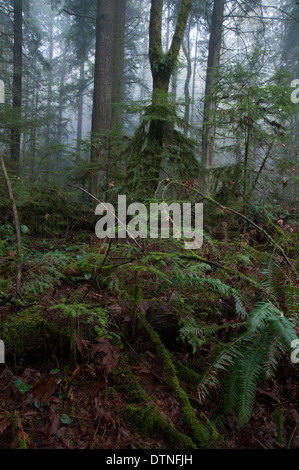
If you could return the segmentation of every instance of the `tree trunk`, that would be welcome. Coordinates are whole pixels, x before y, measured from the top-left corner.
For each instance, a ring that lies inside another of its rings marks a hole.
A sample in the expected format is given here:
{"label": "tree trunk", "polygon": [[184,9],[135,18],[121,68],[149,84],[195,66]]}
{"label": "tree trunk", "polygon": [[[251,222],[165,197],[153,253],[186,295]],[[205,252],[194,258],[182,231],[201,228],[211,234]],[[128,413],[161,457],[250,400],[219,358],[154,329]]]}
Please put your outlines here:
{"label": "tree trunk", "polygon": [[22,18],[23,6],[22,0],[14,0],[14,46],[13,51],[14,59],[13,82],[13,107],[16,111],[16,126],[12,129],[11,160],[12,164],[15,170],[19,171],[20,159],[20,151],[21,133],[20,129],[22,98],[22,68],[23,56],[22,52],[23,40],[23,35],[22,28],[23,22]]}
{"label": "tree trunk", "polygon": [[[62,66],[60,74],[59,95],[58,112],[57,135],[57,143],[61,146],[63,141],[63,123],[64,101],[64,95],[65,91],[64,90],[66,75],[66,69],[67,51],[65,45],[63,45]],[[57,149],[55,167],[56,171],[60,171],[59,170],[63,153],[63,149],[58,147]]]}
{"label": "tree trunk", "polygon": [[163,0],[152,0],[151,5],[150,23],[149,32],[150,37],[149,46],[149,55],[150,63],[153,79],[153,101],[155,97],[156,92],[168,93],[170,79],[175,67],[179,54],[193,0],[182,0],[175,31],[170,49],[163,55],[161,35],[162,33],[162,22]]}
{"label": "tree trunk", "polygon": [[214,88],[217,82],[217,74],[220,61],[221,41],[222,35],[225,0],[215,0],[213,10],[209,46],[206,82],[203,122],[202,156],[202,162],[206,168],[212,168],[214,163],[214,150],[215,132],[216,128],[215,124],[216,102],[214,94]]}
{"label": "tree trunk", "polygon": [[[153,104],[168,100],[168,94],[170,79],[174,71],[180,51],[188,19],[193,1],[191,0],[182,0],[177,22],[171,45],[168,51],[164,55],[162,47],[162,22],[163,0],[151,0],[151,7],[149,33],[149,56],[151,69],[153,80],[153,89],[152,102]],[[164,120],[152,120],[150,124],[149,138],[153,151],[153,159],[151,163],[153,171],[153,176],[154,180],[158,180],[160,175],[161,163],[161,156],[166,125]]]}
{"label": "tree trunk", "polygon": [[115,0],[114,47],[113,81],[112,96],[112,115],[113,129],[117,130],[121,130],[122,124],[122,110],[121,106],[123,95],[123,83],[124,61],[125,32],[126,1],[126,0]]}
{"label": "tree trunk", "polygon": [[192,74],[192,65],[190,47],[190,24],[188,30],[187,34],[186,43],[184,41],[182,45],[183,47],[183,51],[187,61],[187,74],[184,86],[185,104],[185,108],[184,119],[186,123],[186,128],[185,133],[187,137],[188,135],[188,128],[190,120],[190,100],[191,98],[189,88],[191,78]]}
{"label": "tree trunk", "polygon": [[177,99],[177,95],[178,79],[178,74],[176,71],[173,75],[171,89],[172,99],[172,103],[175,104]]}
{"label": "tree trunk", "polygon": [[95,195],[99,194],[99,185],[103,186],[105,175],[105,168],[107,165],[107,151],[98,139],[108,131],[112,129],[112,99],[113,77],[113,68],[114,62],[113,58],[114,48],[114,32],[115,4],[114,0],[97,0],[96,48],[95,61],[94,89],[93,102],[92,127],[92,141],[91,162],[99,165],[99,171],[94,171],[92,179],[92,191]]}
{"label": "tree trunk", "polygon": [[66,74],[66,70],[65,63],[66,65],[67,53],[65,45],[64,47],[63,45],[62,63],[63,61],[60,75],[59,94],[58,115],[58,123],[57,142],[58,144],[62,144],[62,137],[63,123],[64,97],[64,90]]}
{"label": "tree trunk", "polygon": [[194,138],[195,136],[195,126],[194,128],[195,120],[195,116],[194,118],[195,110],[195,97],[196,81],[197,63],[198,57],[197,59],[198,49],[198,44],[199,28],[197,24],[196,38],[195,49],[194,65],[193,70],[192,91],[192,95],[191,116],[191,124],[192,128],[191,133],[191,137]]}
{"label": "tree trunk", "polygon": [[51,138],[51,125],[52,113],[53,91],[53,69],[54,43],[54,33],[53,31],[54,27],[53,23],[53,19],[51,16],[49,27],[49,53],[48,60],[50,69],[49,70],[48,80],[47,101],[47,116],[48,122],[46,130],[46,137],[45,135],[46,146],[49,145]]}
{"label": "tree trunk", "polygon": [[78,108],[77,129],[77,150],[81,149],[80,148],[80,141],[82,140],[83,120],[84,97],[84,89],[85,63],[84,59],[82,59],[80,66],[80,82],[79,89]]}

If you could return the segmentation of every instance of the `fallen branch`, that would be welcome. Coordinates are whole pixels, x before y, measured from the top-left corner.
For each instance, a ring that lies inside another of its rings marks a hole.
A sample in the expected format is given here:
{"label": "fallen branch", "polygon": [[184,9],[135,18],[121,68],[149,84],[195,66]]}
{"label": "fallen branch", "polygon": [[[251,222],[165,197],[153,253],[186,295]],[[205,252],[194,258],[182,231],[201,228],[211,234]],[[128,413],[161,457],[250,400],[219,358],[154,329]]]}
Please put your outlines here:
{"label": "fallen branch", "polygon": [[24,301],[15,299],[11,294],[7,295],[4,292],[0,291],[0,306],[3,306],[9,303],[19,308],[28,307],[28,306]]}
{"label": "fallen branch", "polygon": [[0,154],[0,161],[2,169],[8,190],[9,196],[11,202],[14,219],[15,223],[15,227],[17,243],[17,262],[16,285],[16,292],[17,296],[21,296],[22,272],[22,249],[21,234],[19,220],[18,213],[14,198],[13,193],[8,175],[6,169],[3,157]]}

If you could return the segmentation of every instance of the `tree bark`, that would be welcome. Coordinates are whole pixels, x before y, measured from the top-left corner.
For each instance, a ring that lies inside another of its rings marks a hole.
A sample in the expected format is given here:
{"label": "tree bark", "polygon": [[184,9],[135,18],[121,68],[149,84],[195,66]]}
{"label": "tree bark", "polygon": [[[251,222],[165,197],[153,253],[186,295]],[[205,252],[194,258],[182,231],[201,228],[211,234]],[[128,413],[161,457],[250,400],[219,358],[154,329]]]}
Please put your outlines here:
{"label": "tree bark", "polygon": [[191,124],[192,128],[191,133],[191,137],[194,138],[195,136],[194,122],[195,118],[194,119],[195,109],[195,103],[194,105],[195,99],[196,78],[197,67],[197,63],[198,57],[197,59],[198,49],[198,44],[199,28],[197,24],[196,39],[195,46],[195,50],[194,65],[193,70],[192,91],[192,95],[191,116]]}
{"label": "tree bark", "polygon": [[79,89],[78,108],[77,129],[77,150],[81,149],[80,148],[80,142],[82,139],[83,123],[83,119],[84,97],[84,82],[85,72],[84,67],[85,69],[85,63],[84,59],[81,60],[80,69],[80,80]]}
{"label": "tree bark", "polygon": [[[153,105],[162,101],[167,102],[170,79],[175,69],[184,36],[185,31],[193,0],[182,0],[179,12],[176,26],[171,45],[168,51],[164,55],[162,45],[162,22],[163,0],[152,0],[151,5],[149,33],[149,58],[153,81],[153,90],[152,101]],[[154,180],[158,180],[160,175],[161,163],[161,155],[165,133],[165,129],[167,126],[163,120],[152,120],[150,124],[149,137],[153,152],[152,167]]]}
{"label": "tree bark", "polygon": [[162,22],[163,0],[152,0],[151,5],[150,22],[149,33],[150,37],[149,44],[149,57],[153,80],[153,100],[155,100],[156,92],[168,93],[170,79],[173,73],[179,54],[193,0],[182,0],[175,31],[170,48],[164,55],[162,45]]}
{"label": "tree bark", "polygon": [[48,85],[47,94],[47,115],[48,123],[46,129],[46,134],[45,138],[46,142],[46,146],[48,146],[51,140],[51,126],[52,114],[53,90],[53,67],[54,45],[54,28],[53,19],[51,16],[49,26],[49,54],[48,58],[49,66]]}
{"label": "tree bark", "polygon": [[125,32],[126,3],[126,0],[115,0],[114,41],[114,53],[113,76],[112,99],[112,114],[113,130],[121,130],[122,126],[122,110],[121,105],[123,97],[123,83],[124,61]]}
{"label": "tree bark", "polygon": [[63,122],[64,100],[64,90],[66,75],[66,69],[65,65],[67,57],[67,53],[66,48],[67,47],[63,46],[62,61],[63,62],[60,75],[59,93],[58,114],[58,123],[57,142],[58,144],[62,144],[62,138]]}
{"label": "tree bark", "polygon": [[12,128],[11,161],[14,169],[18,171],[20,163],[20,151],[21,133],[20,128],[22,100],[22,77],[23,55],[22,51],[23,43],[23,29],[22,31],[23,21],[22,17],[23,9],[23,4],[22,0],[14,0],[14,42],[13,53],[14,59],[13,82],[13,107],[16,111],[16,125]]}
{"label": "tree bark", "polygon": [[100,144],[98,139],[108,131],[112,129],[112,101],[114,53],[114,30],[115,4],[114,0],[97,0],[96,48],[95,61],[94,89],[93,102],[92,125],[92,141],[91,162],[99,165],[99,171],[94,171],[92,179],[92,192],[98,194],[99,192],[99,185],[103,185],[103,181],[105,178],[105,167],[107,164],[108,153]]}
{"label": "tree bark", "polygon": [[187,137],[188,135],[188,128],[190,120],[190,100],[191,98],[189,89],[191,77],[192,75],[192,66],[190,46],[190,23],[189,26],[187,34],[186,43],[184,41],[182,45],[183,47],[183,51],[187,61],[187,74],[184,86],[185,104],[185,108],[184,119],[186,123],[186,129],[185,133]]}
{"label": "tree bark", "polygon": [[209,46],[207,70],[205,93],[205,98],[203,120],[202,158],[202,162],[206,168],[212,168],[214,164],[214,152],[215,132],[216,128],[215,123],[216,104],[214,88],[217,82],[217,74],[220,61],[221,42],[222,36],[225,0],[215,0],[213,10]]}

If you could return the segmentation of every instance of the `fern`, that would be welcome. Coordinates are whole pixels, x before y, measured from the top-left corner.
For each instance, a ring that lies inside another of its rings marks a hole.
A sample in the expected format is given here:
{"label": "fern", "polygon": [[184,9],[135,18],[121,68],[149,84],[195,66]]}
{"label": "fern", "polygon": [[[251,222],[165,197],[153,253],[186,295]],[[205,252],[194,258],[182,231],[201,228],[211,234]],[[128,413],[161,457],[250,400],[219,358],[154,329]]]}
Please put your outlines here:
{"label": "fern", "polygon": [[[235,367],[239,371],[237,379],[234,383],[236,388],[235,395],[238,407],[238,413],[239,419],[242,424],[246,424],[250,418],[253,408],[255,399],[257,384],[262,375],[262,367],[265,349],[265,337],[259,337],[246,351],[242,359],[236,363]],[[235,372],[233,369],[233,377],[235,380]]]}
{"label": "fern", "polygon": [[225,373],[225,395],[224,404],[227,412],[231,412],[237,405],[239,419],[242,424],[246,424],[250,418],[254,404],[258,383],[262,377],[269,378],[274,374],[278,367],[280,355],[284,351],[290,351],[292,341],[297,338],[295,327],[291,321],[284,317],[283,313],[274,305],[270,302],[259,302],[249,315],[247,322],[247,332],[236,340],[220,353],[214,362],[208,369],[198,387],[203,390],[204,394],[208,393],[209,389],[219,385],[218,375],[220,371]]}
{"label": "fern", "polygon": [[184,284],[196,285],[201,288],[207,286],[205,285],[211,286],[213,290],[217,290],[223,297],[227,297],[231,294],[234,299],[236,304],[236,311],[238,316],[242,319],[247,318],[247,312],[244,306],[242,301],[241,296],[237,290],[228,285],[223,283],[219,278],[200,276],[195,272],[190,272],[186,276],[177,281]]}
{"label": "fern", "polygon": [[210,389],[218,387],[220,384],[218,376],[220,372],[226,371],[233,368],[237,358],[242,355],[241,348],[238,347],[239,343],[247,340],[247,333],[242,335],[224,347],[221,351],[217,356],[213,363],[211,364],[203,375],[198,385],[198,390],[201,396],[204,398],[208,395]]}
{"label": "fern", "polygon": [[261,302],[250,314],[248,322],[248,329],[249,333],[254,332],[262,328],[263,329],[267,328],[283,345],[286,350],[288,350],[292,341],[297,338],[294,326],[288,319],[284,317],[283,312],[282,312],[270,302],[265,303]]}
{"label": "fern", "polygon": [[198,349],[198,348],[204,344],[214,335],[219,331],[229,328],[238,329],[243,326],[243,323],[239,323],[239,322],[221,325],[208,325],[205,323],[197,323],[194,318],[183,318],[180,323],[185,325],[180,329],[179,338],[184,341],[185,339],[192,348],[194,354]]}
{"label": "fern", "polygon": [[282,312],[281,312],[270,302],[259,302],[254,310],[252,310],[249,316],[248,323],[248,330],[250,333],[255,331],[262,326],[264,326],[265,321],[270,318],[274,318],[274,315],[278,315],[283,316]]}

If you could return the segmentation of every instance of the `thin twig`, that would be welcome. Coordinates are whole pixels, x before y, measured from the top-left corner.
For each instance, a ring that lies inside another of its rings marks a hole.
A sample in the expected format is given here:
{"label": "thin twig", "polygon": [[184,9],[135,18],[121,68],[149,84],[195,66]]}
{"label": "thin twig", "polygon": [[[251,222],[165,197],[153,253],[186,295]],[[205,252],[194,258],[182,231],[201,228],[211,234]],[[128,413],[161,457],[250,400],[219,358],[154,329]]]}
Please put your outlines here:
{"label": "thin twig", "polygon": [[[107,212],[111,212],[107,206],[93,195],[87,191],[85,189],[78,186],[69,184],[69,186],[74,188],[78,189],[86,194],[104,207],[107,211]],[[121,226],[125,228],[126,232],[128,235],[134,242],[144,255],[147,256],[147,255],[143,249],[139,244],[134,237],[120,219],[114,214],[113,214],[116,219],[120,224]]]}
{"label": "thin twig", "polygon": [[[188,188],[200,195],[204,199],[214,204],[218,207],[224,212],[230,212],[236,215],[255,227],[259,231],[263,233],[269,240],[273,246],[279,250],[282,255],[289,266],[298,277],[297,270],[292,264],[284,251],[281,246],[277,243],[275,241],[267,231],[261,227],[256,224],[246,216],[228,207],[224,206],[212,198],[205,195],[195,188]],[[168,184],[168,188],[172,184],[176,184],[182,187],[186,187],[184,184],[177,181],[173,181]]]}
{"label": "thin twig", "polygon": [[8,190],[9,196],[11,202],[14,219],[15,223],[15,227],[17,242],[17,262],[16,285],[16,292],[17,296],[21,298],[22,270],[22,249],[21,234],[19,220],[18,213],[14,198],[13,193],[8,175],[6,169],[3,157],[0,154],[0,161],[2,169]]}
{"label": "thin twig", "polygon": [[271,143],[267,152],[265,156],[261,166],[254,182],[252,186],[252,190],[254,190],[256,186],[262,171],[270,154],[274,144],[272,143]]}

